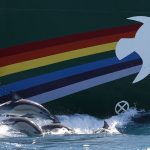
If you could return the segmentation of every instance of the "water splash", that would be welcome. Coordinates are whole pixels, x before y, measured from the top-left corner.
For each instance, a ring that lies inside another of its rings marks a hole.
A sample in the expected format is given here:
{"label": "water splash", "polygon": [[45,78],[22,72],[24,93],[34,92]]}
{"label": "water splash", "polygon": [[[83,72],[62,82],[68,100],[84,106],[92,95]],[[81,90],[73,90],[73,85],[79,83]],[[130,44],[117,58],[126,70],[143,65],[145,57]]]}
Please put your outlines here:
{"label": "water splash", "polygon": [[[58,116],[60,120],[62,123],[63,124],[69,127],[74,129],[77,134],[93,134],[93,131],[99,128],[101,128],[103,127],[104,119],[99,119],[92,116],[80,114],[76,114],[72,115],[66,115]],[[110,134],[118,134],[118,129],[117,131],[116,126],[119,127],[117,126],[121,127],[127,125],[131,120],[131,118],[135,116],[138,112],[136,109],[129,109],[128,111],[119,115],[113,116],[109,118],[105,119],[108,123],[110,127]]]}
{"label": "water splash", "polygon": [[[64,115],[58,116],[58,117],[62,123],[62,124],[71,128],[74,130],[74,133],[70,132],[63,128],[61,129],[54,130],[46,134],[60,135],[63,134],[93,134],[93,130],[94,131],[99,128],[101,128],[103,127],[104,119],[95,118],[95,117],[83,114],[76,114],[72,115]],[[108,133],[111,134],[119,134],[119,132],[116,128],[117,126],[121,127],[129,123],[130,122],[132,117],[138,113],[139,112],[135,109],[128,109],[130,110],[122,114],[110,117],[110,118],[105,119],[108,123],[110,127],[109,128]],[[0,135],[0,137],[7,136],[13,136],[11,137],[18,136],[22,136],[22,134],[17,131],[11,130],[11,127],[7,126],[1,126]],[[40,118],[35,118],[37,119],[31,120],[33,121],[40,126],[45,125],[50,123],[52,122],[48,120],[44,120]],[[0,120],[5,119],[0,117]]]}

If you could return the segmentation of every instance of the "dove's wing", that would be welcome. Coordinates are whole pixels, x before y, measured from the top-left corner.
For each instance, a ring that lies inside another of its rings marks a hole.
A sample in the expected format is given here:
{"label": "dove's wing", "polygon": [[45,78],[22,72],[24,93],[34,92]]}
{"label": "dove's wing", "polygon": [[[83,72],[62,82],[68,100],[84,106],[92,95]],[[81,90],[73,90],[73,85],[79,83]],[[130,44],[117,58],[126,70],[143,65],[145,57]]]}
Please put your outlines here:
{"label": "dove's wing", "polygon": [[127,18],[127,19],[135,21],[140,22],[144,24],[145,23],[149,23],[150,19],[150,17],[144,16],[133,16],[135,17],[131,17]]}

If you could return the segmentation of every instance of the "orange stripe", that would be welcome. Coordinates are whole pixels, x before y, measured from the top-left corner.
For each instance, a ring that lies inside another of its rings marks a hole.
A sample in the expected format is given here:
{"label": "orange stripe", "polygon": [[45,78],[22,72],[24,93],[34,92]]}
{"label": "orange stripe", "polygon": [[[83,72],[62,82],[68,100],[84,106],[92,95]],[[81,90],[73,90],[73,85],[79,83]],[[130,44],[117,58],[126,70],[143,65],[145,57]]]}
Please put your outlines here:
{"label": "orange stripe", "polygon": [[135,33],[135,31],[133,32],[134,31],[126,33],[114,35],[103,37],[99,37],[91,39],[89,39],[81,41],[69,43],[61,45],[54,46],[46,48],[39,49],[35,51],[27,52],[18,54],[5,57],[1,58],[0,61],[0,67],[8,65],[25,61],[30,60],[47,56],[56,54],[61,53],[78,49],[88,47],[97,45],[104,44],[117,41],[118,40],[123,37],[133,37]]}

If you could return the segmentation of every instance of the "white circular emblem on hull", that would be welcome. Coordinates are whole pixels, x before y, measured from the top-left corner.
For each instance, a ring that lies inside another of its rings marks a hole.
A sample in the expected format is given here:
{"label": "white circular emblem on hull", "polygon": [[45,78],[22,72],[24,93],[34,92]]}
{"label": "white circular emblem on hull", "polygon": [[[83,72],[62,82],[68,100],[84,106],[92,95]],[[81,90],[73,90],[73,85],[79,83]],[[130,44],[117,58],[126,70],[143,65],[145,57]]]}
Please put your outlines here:
{"label": "white circular emblem on hull", "polygon": [[121,101],[117,103],[115,107],[115,113],[118,114],[125,112],[129,109],[129,103],[126,101]]}

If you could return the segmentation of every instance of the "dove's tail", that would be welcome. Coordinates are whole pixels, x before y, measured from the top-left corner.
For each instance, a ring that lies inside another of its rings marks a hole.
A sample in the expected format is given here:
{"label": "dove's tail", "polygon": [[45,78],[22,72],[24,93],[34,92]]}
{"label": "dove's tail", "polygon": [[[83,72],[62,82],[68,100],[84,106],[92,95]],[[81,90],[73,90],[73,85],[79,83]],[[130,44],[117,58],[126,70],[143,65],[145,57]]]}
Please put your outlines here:
{"label": "dove's tail", "polygon": [[120,40],[119,41],[116,46],[116,55],[118,58],[120,60],[126,57],[132,53],[137,49],[135,44],[133,43],[135,43],[135,39],[133,38],[123,38]]}
{"label": "dove's tail", "polygon": [[134,80],[133,83],[135,83],[142,80],[143,79],[147,76],[148,76],[150,71],[149,66],[150,65],[147,65],[143,63],[143,64],[140,71]]}

